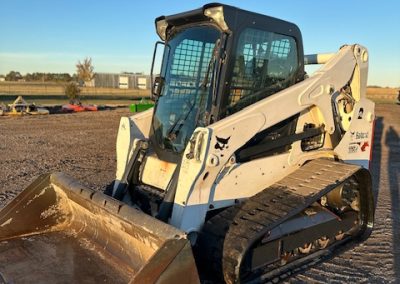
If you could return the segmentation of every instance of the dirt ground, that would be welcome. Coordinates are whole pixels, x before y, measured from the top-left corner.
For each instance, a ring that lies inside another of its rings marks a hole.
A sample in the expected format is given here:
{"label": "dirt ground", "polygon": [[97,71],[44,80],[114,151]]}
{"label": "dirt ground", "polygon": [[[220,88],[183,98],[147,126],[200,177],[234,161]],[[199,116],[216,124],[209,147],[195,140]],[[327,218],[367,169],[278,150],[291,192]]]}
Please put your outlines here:
{"label": "dirt ground", "polygon": [[[43,173],[59,171],[66,172],[91,188],[102,190],[113,179],[115,171],[115,144],[120,116],[130,115],[128,111],[119,109],[114,111],[33,117],[11,118],[0,117],[0,208],[19,191],[25,187],[37,176]],[[381,104],[376,106],[377,116],[372,168],[374,187],[377,199],[376,218],[376,225],[371,237],[363,244],[343,253],[329,261],[318,265],[288,280],[291,283],[311,282],[316,283],[392,283],[400,281],[400,132],[400,105]]]}

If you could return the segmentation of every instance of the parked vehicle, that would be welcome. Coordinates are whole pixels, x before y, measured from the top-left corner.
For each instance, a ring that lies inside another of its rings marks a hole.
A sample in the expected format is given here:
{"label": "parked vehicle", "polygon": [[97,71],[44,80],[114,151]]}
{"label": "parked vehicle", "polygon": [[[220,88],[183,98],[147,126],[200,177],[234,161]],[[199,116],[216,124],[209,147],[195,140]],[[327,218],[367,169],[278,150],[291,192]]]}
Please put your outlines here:
{"label": "parked vehicle", "polygon": [[98,109],[96,105],[91,105],[73,104],[62,105],[62,112],[75,112],[92,111],[97,111]]}
{"label": "parked vehicle", "polygon": [[22,96],[18,96],[16,100],[11,104],[8,105],[8,109],[5,112],[3,111],[5,115],[17,116],[20,115],[48,115],[50,111],[43,107],[38,106],[33,103],[30,104],[25,101]]}

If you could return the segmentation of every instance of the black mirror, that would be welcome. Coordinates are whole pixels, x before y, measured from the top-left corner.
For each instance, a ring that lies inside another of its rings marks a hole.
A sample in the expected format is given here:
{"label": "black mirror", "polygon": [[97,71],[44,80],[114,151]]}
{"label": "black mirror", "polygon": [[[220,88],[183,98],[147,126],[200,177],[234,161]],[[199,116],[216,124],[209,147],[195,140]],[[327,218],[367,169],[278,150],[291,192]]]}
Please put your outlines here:
{"label": "black mirror", "polygon": [[[164,84],[165,80],[163,76],[160,74],[162,74],[164,60],[168,60],[169,56],[170,49],[169,45],[163,42],[157,41],[155,45],[152,62],[150,75],[151,77],[151,95],[157,99],[162,93],[162,91]],[[164,46],[168,48],[166,53],[165,50],[161,54],[157,53],[159,46]],[[156,64],[157,66],[155,67],[160,69],[160,73],[156,72],[161,75],[157,75],[154,79],[154,73],[153,73],[155,66]],[[168,56],[165,59],[164,56]],[[160,59],[160,55],[162,56]]]}
{"label": "black mirror", "polygon": [[158,76],[154,79],[152,91],[152,95],[156,98],[160,97],[164,86],[165,79],[163,77],[159,76]]}

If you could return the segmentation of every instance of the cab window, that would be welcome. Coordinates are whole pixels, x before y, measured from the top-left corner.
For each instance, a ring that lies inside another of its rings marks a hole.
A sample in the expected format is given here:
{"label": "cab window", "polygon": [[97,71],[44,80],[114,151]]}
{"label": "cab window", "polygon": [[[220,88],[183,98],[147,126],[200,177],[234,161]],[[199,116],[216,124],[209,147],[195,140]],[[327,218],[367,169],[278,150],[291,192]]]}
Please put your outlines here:
{"label": "cab window", "polygon": [[252,28],[246,28],[240,35],[235,54],[235,62],[231,84],[228,97],[228,102],[226,110],[226,116],[239,111],[245,107],[294,84],[296,75],[298,68],[298,59],[297,48],[295,39],[289,36]]}

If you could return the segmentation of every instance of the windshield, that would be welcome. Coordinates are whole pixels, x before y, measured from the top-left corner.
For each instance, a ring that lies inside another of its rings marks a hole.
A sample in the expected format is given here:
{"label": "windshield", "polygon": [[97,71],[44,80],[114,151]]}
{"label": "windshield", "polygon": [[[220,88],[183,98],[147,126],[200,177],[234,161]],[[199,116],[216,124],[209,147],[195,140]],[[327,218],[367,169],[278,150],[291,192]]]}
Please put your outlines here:
{"label": "windshield", "polygon": [[168,40],[164,53],[161,75],[165,79],[163,88],[157,102],[153,120],[153,130],[155,142],[159,148],[171,150],[172,152],[179,153],[183,151],[195,128],[199,126],[205,126],[209,118],[212,78],[215,59],[213,55],[216,51],[218,46],[220,36],[220,32],[214,28],[209,26],[198,26],[185,29],[177,33]]}

